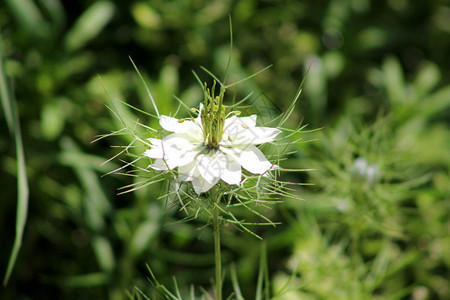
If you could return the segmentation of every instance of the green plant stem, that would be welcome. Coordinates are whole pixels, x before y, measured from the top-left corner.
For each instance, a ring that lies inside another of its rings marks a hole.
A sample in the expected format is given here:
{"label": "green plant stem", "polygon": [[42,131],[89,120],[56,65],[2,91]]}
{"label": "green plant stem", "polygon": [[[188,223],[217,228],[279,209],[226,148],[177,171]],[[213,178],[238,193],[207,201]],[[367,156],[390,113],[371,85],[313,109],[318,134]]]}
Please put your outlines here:
{"label": "green plant stem", "polygon": [[220,234],[220,230],[218,200],[214,207],[213,216],[214,238],[215,260],[215,272],[216,294],[216,300],[222,300],[222,282],[221,257]]}

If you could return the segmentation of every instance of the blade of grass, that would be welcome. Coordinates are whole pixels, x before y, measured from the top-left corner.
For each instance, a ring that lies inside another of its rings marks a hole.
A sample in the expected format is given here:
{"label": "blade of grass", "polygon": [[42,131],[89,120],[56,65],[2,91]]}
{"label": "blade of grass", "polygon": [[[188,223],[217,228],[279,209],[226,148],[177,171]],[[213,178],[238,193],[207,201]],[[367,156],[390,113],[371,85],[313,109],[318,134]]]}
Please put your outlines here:
{"label": "blade of grass", "polygon": [[23,235],[27,217],[28,207],[28,199],[29,193],[23,145],[20,126],[17,113],[16,107],[6,84],[6,77],[3,68],[3,59],[0,47],[0,88],[1,92],[0,95],[5,116],[7,120],[10,132],[14,136],[16,149],[17,175],[17,189],[18,187],[17,198],[16,227],[15,229],[16,233],[14,242],[5,276],[3,281],[3,285],[6,286],[8,282],[15,264],[20,249],[22,244]]}
{"label": "blade of grass", "polygon": [[[14,127],[14,112],[13,114],[14,109],[13,109],[9,91],[6,81],[6,77],[4,73],[3,72],[3,64],[2,53],[0,52],[0,99],[1,101],[8,128],[11,135],[14,135],[15,128]],[[0,47],[0,51],[3,50]],[[1,47],[1,43],[0,46]]]}

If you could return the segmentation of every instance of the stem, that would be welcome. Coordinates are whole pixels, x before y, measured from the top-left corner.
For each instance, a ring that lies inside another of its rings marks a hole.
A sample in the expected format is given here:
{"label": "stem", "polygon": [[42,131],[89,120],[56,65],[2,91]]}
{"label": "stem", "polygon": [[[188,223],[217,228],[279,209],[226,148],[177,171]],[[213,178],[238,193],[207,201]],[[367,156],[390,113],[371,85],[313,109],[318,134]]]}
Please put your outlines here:
{"label": "stem", "polygon": [[221,258],[220,235],[219,212],[218,203],[220,199],[220,196],[218,202],[216,202],[213,213],[214,240],[215,258],[215,272],[216,294],[216,300],[222,300],[222,281]]}

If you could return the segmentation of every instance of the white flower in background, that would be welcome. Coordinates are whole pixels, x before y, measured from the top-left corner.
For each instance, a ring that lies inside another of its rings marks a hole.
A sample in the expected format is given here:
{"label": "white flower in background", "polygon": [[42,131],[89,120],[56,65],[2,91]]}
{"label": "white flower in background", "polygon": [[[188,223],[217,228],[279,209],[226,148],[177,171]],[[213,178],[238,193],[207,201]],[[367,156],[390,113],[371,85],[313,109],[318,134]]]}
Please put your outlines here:
{"label": "white flower in background", "polygon": [[256,127],[256,115],[245,117],[238,117],[232,113],[230,117],[226,118],[225,113],[225,108],[222,104],[224,88],[218,97],[214,97],[214,86],[210,96],[205,87],[205,105],[200,105],[199,116],[194,119],[178,119],[164,115],[160,116],[160,124],[163,129],[173,133],[161,139],[149,138],[152,148],[145,151],[144,155],[156,160],[150,167],[157,170],[165,170],[178,168],[178,180],[183,181],[191,181],[197,195],[206,192],[221,180],[230,185],[238,185],[241,180],[241,167],[254,174],[262,174],[276,167],[266,159],[264,155],[256,146],[257,145],[273,141],[281,131],[275,128],[263,127]]}
{"label": "white flower in background", "polygon": [[361,178],[366,178],[367,182],[371,184],[376,180],[379,178],[380,174],[379,167],[375,164],[369,164],[368,160],[362,157],[358,157],[354,162],[354,164],[351,170],[352,172]]}

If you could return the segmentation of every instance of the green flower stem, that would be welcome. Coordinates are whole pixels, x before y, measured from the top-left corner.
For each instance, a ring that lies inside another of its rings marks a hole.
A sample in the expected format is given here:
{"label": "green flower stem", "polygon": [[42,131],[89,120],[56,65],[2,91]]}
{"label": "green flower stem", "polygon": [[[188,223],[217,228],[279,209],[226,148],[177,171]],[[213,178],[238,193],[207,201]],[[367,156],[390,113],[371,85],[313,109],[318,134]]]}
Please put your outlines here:
{"label": "green flower stem", "polygon": [[222,300],[222,282],[221,257],[220,234],[219,210],[218,205],[219,205],[220,197],[218,199],[214,206],[213,215],[214,238],[215,260],[215,272],[216,294],[216,300]]}

